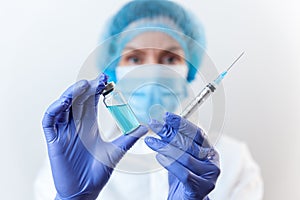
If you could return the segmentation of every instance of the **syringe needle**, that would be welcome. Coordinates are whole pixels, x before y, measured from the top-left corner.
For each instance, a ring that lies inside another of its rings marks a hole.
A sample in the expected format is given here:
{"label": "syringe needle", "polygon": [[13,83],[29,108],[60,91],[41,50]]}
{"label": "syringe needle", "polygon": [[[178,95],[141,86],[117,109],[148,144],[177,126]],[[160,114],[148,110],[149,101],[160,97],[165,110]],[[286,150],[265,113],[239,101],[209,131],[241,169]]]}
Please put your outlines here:
{"label": "syringe needle", "polygon": [[235,59],[235,60],[227,69],[227,70],[220,74],[219,75],[213,82],[214,83],[209,83],[206,87],[202,89],[198,95],[193,99],[183,111],[181,114],[182,117],[187,118],[201,105],[202,105],[207,98],[209,98],[216,89],[216,87],[222,80],[226,75],[227,73],[242,56],[243,56],[244,52],[242,52],[239,56],[239,57]]}
{"label": "syringe needle", "polygon": [[240,57],[236,58],[234,62],[227,68],[226,72],[228,72],[234,65],[244,54],[246,52],[242,52],[239,56]]}
{"label": "syringe needle", "polygon": [[239,59],[243,56],[245,52],[242,52],[234,61],[227,69],[220,74],[219,75],[214,81],[215,84],[218,85],[219,85],[221,81],[222,81],[229,71]]}

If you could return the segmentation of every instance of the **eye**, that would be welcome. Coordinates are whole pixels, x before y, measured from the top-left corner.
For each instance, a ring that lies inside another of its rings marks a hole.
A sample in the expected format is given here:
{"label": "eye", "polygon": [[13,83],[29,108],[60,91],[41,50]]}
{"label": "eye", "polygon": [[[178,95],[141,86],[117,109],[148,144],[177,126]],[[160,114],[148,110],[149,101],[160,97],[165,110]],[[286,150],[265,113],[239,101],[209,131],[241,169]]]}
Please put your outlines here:
{"label": "eye", "polygon": [[182,58],[181,57],[181,56],[171,53],[167,53],[163,55],[160,59],[160,64],[171,65],[181,64],[184,63]]}
{"label": "eye", "polygon": [[139,50],[134,50],[132,51],[128,52],[130,53],[125,53],[123,54],[121,59],[120,64],[124,66],[133,65],[139,65],[143,64],[145,55],[144,54],[144,53]]}
{"label": "eye", "polygon": [[138,54],[130,54],[126,55],[123,55],[121,59],[122,66],[123,65],[141,65],[143,62],[143,56],[142,56]]}
{"label": "eye", "polygon": [[127,58],[127,62],[130,64],[136,65],[141,64],[141,59],[137,56],[130,56]]}

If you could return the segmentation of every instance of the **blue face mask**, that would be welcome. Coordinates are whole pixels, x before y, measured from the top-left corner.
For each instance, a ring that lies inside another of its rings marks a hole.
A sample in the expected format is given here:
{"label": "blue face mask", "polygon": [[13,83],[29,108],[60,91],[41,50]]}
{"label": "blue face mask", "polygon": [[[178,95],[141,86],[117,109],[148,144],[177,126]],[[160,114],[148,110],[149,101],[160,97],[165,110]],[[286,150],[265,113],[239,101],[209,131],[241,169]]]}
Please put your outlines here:
{"label": "blue face mask", "polygon": [[139,120],[142,123],[147,124],[151,118],[153,118],[161,121],[166,111],[175,112],[180,106],[182,101],[187,96],[187,92],[186,88],[187,84],[186,78],[188,70],[187,66],[183,65],[173,66],[156,65],[129,66],[116,67],[117,84],[117,88],[121,91]]}

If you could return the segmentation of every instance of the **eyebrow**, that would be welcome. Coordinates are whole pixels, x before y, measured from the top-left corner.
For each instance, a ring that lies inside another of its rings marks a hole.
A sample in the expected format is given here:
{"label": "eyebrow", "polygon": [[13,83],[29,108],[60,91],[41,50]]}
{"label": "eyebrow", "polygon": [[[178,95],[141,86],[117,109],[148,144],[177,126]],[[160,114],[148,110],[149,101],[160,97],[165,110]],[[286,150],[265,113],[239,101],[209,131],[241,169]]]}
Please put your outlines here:
{"label": "eyebrow", "polygon": [[[166,49],[160,48],[160,50],[171,52],[178,51],[183,51],[183,49],[179,46],[172,46]],[[151,49],[151,47],[143,48],[138,48],[130,46],[128,46],[123,49],[125,50],[136,51],[140,51],[140,49]],[[152,48],[154,49],[153,46]]]}
{"label": "eyebrow", "polygon": [[144,54],[142,50],[141,49],[141,48],[127,47],[126,46],[123,50],[123,53],[127,54],[131,54],[129,53],[133,52],[141,54]]}
{"label": "eyebrow", "polygon": [[169,52],[175,51],[179,51],[177,50],[182,51],[184,50],[180,47],[178,46],[172,46],[174,47],[170,47],[165,50],[166,51],[171,51]]}

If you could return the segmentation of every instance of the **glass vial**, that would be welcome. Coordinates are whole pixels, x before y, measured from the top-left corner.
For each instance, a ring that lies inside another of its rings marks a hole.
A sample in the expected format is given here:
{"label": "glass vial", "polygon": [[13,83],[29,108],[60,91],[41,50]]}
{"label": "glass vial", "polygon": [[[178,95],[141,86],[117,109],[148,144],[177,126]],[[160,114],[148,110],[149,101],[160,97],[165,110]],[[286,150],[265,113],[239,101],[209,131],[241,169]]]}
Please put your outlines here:
{"label": "glass vial", "polygon": [[115,85],[113,82],[109,82],[106,86],[102,93],[104,97],[103,101],[105,105],[108,109],[116,121],[116,122],[118,126],[121,130],[123,134],[128,134],[134,130],[140,125],[135,115],[130,107],[124,98],[121,92],[115,89]]}

